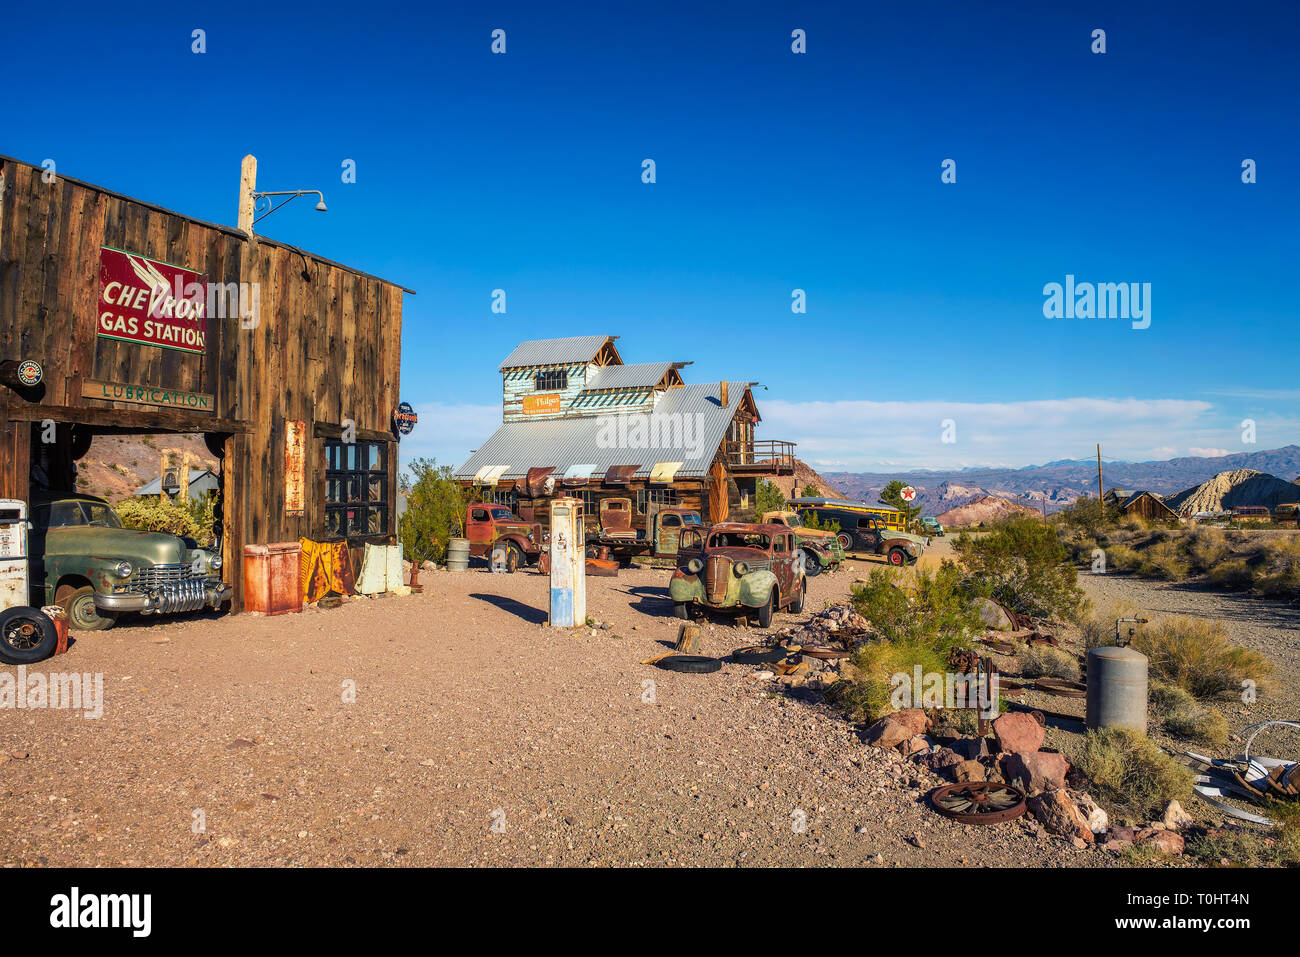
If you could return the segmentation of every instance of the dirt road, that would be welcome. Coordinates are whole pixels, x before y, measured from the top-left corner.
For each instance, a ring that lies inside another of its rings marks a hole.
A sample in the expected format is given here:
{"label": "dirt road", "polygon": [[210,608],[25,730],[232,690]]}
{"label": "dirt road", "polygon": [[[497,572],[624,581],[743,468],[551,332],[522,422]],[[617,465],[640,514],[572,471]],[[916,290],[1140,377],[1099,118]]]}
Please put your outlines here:
{"label": "dirt road", "polygon": [[[753,677],[756,667],[727,663],[716,675],[678,675],[639,662],[664,651],[677,632],[666,597],[667,571],[646,569],[590,581],[589,613],[611,628],[553,631],[543,625],[548,580],[531,572],[502,577],[481,571],[427,575],[424,595],[349,602],[340,608],[268,619],[245,616],[158,621],[82,635],[70,652],[33,670],[103,673],[103,717],[90,720],[68,710],[0,710],[0,754],[27,755],[0,762],[0,858],[8,865],[735,865],[1082,865],[1115,863],[1113,855],[1033,835],[1027,820],[978,829],[939,819],[922,801],[939,780],[897,756],[864,746],[848,725],[818,702],[788,697]],[[706,652],[722,655],[759,637],[719,617],[703,630]],[[809,610],[843,597],[863,565],[811,581]]]}

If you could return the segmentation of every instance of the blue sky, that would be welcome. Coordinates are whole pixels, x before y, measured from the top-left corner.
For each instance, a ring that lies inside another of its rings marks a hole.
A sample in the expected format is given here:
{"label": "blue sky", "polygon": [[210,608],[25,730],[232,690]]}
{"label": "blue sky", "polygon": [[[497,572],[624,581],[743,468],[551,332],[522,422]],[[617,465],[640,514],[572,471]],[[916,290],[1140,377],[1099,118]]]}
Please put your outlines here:
{"label": "blue sky", "polygon": [[[0,151],[35,163],[53,157],[61,172],[209,220],[234,224],[240,157],[259,156],[259,189],[322,188],[330,210],[320,215],[301,199],[267,219],[262,232],[417,289],[404,306],[402,393],[422,414],[402,453],[459,463],[500,422],[499,362],[521,338],[614,333],[626,361],[693,360],[687,380],[757,379],[763,437],[796,440],[819,469],[1019,465],[1088,455],[1099,440],[1107,457],[1135,460],[1269,448],[1300,441],[1295,251],[1300,197],[1300,75],[1293,49],[1300,18],[1294,4],[1041,5],[779,3],[611,3],[579,4],[255,4],[15,6],[2,15],[8,84]],[[1123,319],[1045,319],[1043,287],[1070,274],[1080,281],[1151,283],[1151,327],[1136,331]],[[507,315],[490,313],[492,290],[506,290]],[[806,30],[807,54],[791,53],[791,30]],[[506,30],[506,55],[490,53],[492,30]],[[806,290],[807,314],[791,313],[793,289]],[[207,53],[191,53],[193,29],[206,30]],[[1258,183],[1240,181],[1245,158],[1256,160]],[[956,183],[939,181],[943,160],[956,160]],[[357,183],[341,182],[343,160],[356,160]],[[1244,418],[1256,421],[1256,445],[1242,443]],[[643,159],[656,161],[656,183],[641,182]],[[1106,30],[1106,53],[1090,52],[1096,28]],[[956,442],[941,442],[943,419],[955,420]]]}

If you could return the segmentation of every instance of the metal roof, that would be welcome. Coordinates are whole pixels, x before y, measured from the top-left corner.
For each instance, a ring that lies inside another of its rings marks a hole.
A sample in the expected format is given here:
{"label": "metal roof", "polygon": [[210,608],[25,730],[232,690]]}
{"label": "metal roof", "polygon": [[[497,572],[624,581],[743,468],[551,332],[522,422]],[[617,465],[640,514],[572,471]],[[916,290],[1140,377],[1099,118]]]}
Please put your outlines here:
{"label": "metal roof", "polygon": [[606,366],[598,369],[588,377],[583,392],[618,389],[651,388],[657,385],[675,364],[670,362],[657,362]]}
{"label": "metal roof", "polygon": [[[194,491],[194,486],[208,477],[212,480],[212,487],[216,488],[219,480],[217,475],[210,470],[204,469],[196,472],[191,471],[189,482],[190,490]],[[162,477],[159,476],[132,492],[133,496],[152,495],[160,495],[162,491],[161,484]]]}
{"label": "metal roof", "polygon": [[499,371],[515,368],[543,365],[554,365],[590,362],[605,344],[617,337],[595,335],[521,342],[502,362]]}
{"label": "metal roof", "polygon": [[[606,416],[586,415],[536,421],[505,422],[454,474],[460,479],[472,479],[481,469],[508,464],[500,480],[524,478],[531,467],[554,466],[561,475],[574,465],[592,464],[596,475],[603,475],[612,466],[639,465],[636,479],[647,479],[658,462],[683,462],[676,474],[678,478],[699,478],[705,476],[748,389],[748,382],[728,382],[728,405],[723,407],[720,400],[720,383],[697,383],[665,391],[652,414],[624,413]],[[633,431],[615,433],[630,441],[607,441],[611,422]],[[649,439],[644,444],[634,441],[641,428]]]}

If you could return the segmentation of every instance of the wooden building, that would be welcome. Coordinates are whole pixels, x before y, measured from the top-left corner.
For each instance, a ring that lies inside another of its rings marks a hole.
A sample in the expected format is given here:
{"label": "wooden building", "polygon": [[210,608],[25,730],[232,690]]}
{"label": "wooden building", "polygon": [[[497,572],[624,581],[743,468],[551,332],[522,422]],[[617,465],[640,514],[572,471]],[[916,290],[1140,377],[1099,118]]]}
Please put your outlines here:
{"label": "wooden building", "polygon": [[397,457],[393,418],[398,403],[402,294],[411,290],[251,233],[251,157],[246,158],[240,208],[249,210],[247,231],[202,221],[60,175],[49,183],[42,168],[0,156],[0,363],[38,362],[43,375],[35,386],[22,376],[0,387],[0,497],[28,498],[33,480],[56,491],[74,488],[76,459],[85,454],[94,435],[117,433],[201,433],[221,464],[218,503],[225,580],[234,587],[234,610],[242,610],[243,546],[299,539],[346,540],[353,546],[394,541]]}
{"label": "wooden building", "polygon": [[706,522],[752,520],[758,479],[794,474],[794,443],[753,438],[761,419],[748,381],[687,384],[680,373],[690,362],[624,363],[612,337],[599,335],[523,342],[499,366],[503,382],[503,425],[454,473],[463,485],[482,488],[485,498],[511,506],[521,516],[546,523],[549,498],[565,492],[585,499],[588,521],[595,521],[602,498],[625,497],[632,500],[636,525],[663,505],[698,509]]}
{"label": "wooden building", "polygon": [[1180,521],[1179,515],[1166,505],[1159,495],[1150,491],[1143,490],[1130,493],[1118,504],[1119,511],[1126,517],[1140,517],[1148,521],[1175,523]]}

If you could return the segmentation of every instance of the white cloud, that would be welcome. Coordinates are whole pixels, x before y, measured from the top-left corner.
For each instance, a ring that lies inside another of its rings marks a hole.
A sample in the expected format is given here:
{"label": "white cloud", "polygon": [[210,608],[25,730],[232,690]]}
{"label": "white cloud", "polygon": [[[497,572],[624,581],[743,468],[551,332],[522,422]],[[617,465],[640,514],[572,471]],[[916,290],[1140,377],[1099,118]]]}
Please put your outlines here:
{"label": "white cloud", "polygon": [[[801,459],[834,462],[844,471],[909,468],[1015,467],[1055,460],[1092,457],[1099,441],[1106,458],[1136,461],[1170,457],[1179,448],[1205,443],[1206,438],[1235,436],[1235,428],[1216,422],[1210,402],[1196,400],[1077,397],[1073,398],[1012,402],[879,401],[853,400],[822,402],[759,401],[763,420],[758,437],[796,440]],[[956,442],[943,443],[943,422],[954,420]]]}
{"label": "white cloud", "polygon": [[1212,448],[1190,447],[1188,451],[1191,456],[1198,457],[1219,457],[1232,454],[1231,450],[1216,448]]}

